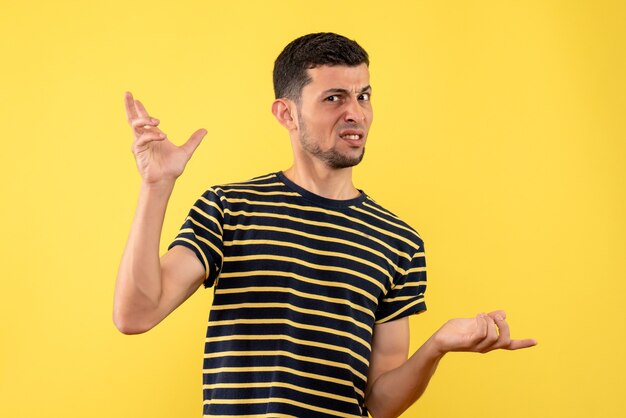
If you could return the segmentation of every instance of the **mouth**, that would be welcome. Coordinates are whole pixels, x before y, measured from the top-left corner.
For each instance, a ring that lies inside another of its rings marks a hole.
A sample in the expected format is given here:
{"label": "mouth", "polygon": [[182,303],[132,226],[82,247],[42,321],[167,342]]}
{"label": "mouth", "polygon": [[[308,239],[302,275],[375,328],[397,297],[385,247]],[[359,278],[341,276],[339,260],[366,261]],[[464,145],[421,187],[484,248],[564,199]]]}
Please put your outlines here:
{"label": "mouth", "polygon": [[357,146],[361,145],[364,141],[365,136],[363,132],[358,130],[346,130],[339,132],[339,137],[344,140],[348,142],[352,145]]}

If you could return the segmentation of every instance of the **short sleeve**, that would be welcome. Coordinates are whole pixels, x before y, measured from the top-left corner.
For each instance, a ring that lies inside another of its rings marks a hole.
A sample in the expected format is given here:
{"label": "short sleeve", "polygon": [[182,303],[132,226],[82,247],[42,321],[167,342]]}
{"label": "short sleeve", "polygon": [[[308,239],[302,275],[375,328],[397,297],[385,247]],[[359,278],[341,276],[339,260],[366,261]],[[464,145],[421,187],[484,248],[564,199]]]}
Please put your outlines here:
{"label": "short sleeve", "polygon": [[425,255],[421,246],[421,251],[414,254],[412,258],[408,269],[404,271],[404,274],[400,275],[387,293],[376,311],[376,323],[382,323],[425,311],[426,307],[424,296],[426,288],[426,272]]}
{"label": "short sleeve", "polygon": [[175,239],[169,246],[168,250],[177,245],[185,246],[193,251],[205,268],[205,276],[204,287],[212,287],[221,271],[223,256],[223,232],[224,210],[221,196],[212,188],[204,192],[191,208]]}

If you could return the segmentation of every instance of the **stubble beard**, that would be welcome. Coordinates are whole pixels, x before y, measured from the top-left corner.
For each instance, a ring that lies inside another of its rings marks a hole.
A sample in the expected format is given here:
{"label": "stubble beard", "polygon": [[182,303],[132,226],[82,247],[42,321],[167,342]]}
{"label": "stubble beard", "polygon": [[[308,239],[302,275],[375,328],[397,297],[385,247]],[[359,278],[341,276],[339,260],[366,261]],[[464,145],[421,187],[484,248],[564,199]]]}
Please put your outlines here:
{"label": "stubble beard", "polygon": [[334,146],[331,149],[324,151],[315,142],[308,133],[305,122],[302,119],[300,115],[298,115],[300,130],[300,142],[304,150],[325,163],[330,167],[334,169],[340,169],[352,167],[358,165],[363,159],[365,151],[365,147],[363,147],[360,154],[354,157],[340,153]]}

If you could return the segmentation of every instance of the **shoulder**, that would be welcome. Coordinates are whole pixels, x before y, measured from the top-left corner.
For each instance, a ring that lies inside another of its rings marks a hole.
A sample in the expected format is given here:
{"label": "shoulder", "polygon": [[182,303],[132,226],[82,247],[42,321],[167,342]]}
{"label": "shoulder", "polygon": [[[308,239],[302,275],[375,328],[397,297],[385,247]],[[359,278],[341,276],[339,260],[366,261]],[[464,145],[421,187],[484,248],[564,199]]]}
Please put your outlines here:
{"label": "shoulder", "polygon": [[268,191],[277,188],[283,187],[284,185],[280,180],[277,173],[270,173],[265,175],[259,176],[243,181],[216,184],[206,188],[202,194],[205,198],[209,195],[215,195],[222,198],[227,194],[239,193],[243,192],[256,190],[261,191]]}
{"label": "shoulder", "polygon": [[353,211],[357,212],[362,219],[367,222],[373,227],[382,231],[388,235],[393,237],[397,237],[404,242],[409,241],[419,248],[423,247],[423,240],[419,233],[410,225],[395,214],[378,203],[371,196],[366,195],[365,199],[357,206],[352,207]]}
{"label": "shoulder", "polygon": [[248,180],[211,186],[208,190],[221,195],[249,193],[254,194],[263,194],[263,192],[269,192],[278,190],[282,190],[284,186],[276,172],[256,177]]}
{"label": "shoulder", "polygon": [[212,186],[205,191],[203,195],[205,199],[212,200],[218,203],[225,208],[236,208],[243,209],[251,205],[259,205],[276,204],[299,194],[291,190],[286,186],[277,173],[271,173],[243,181],[220,184]]}

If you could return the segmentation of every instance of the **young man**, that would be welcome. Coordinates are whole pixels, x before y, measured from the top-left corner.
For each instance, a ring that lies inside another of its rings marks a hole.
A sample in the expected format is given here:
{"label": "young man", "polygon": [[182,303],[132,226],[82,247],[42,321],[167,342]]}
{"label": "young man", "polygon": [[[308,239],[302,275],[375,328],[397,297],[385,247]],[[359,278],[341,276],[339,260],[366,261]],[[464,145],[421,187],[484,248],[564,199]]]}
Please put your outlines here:
{"label": "young man", "polygon": [[167,253],[159,259],[158,248],[165,209],[175,182],[207,131],[198,129],[182,147],[174,146],[158,128],[159,121],[151,117],[140,102],[126,93],[127,116],[135,137],[133,150],[142,179],[137,212],[120,266],[115,293],[114,321],[122,333],[142,333],[156,325],[202,285],[216,287],[208,325],[204,366],[204,416],[326,416],[349,417],[396,417],[420,397],[444,354],[451,351],[486,352],[495,349],[519,349],[537,344],[534,340],[511,340],[503,311],[448,321],[407,360],[409,345],[408,316],[425,310],[424,295],[426,280],[423,243],[417,232],[352,185],[352,167],[363,159],[372,113],[367,53],[355,42],[330,32],[306,35],[289,44],[276,60],[274,71],[275,100],[272,107],[273,114],[290,134],[294,159],[291,168],[247,181],[209,188],[197,201]]}

